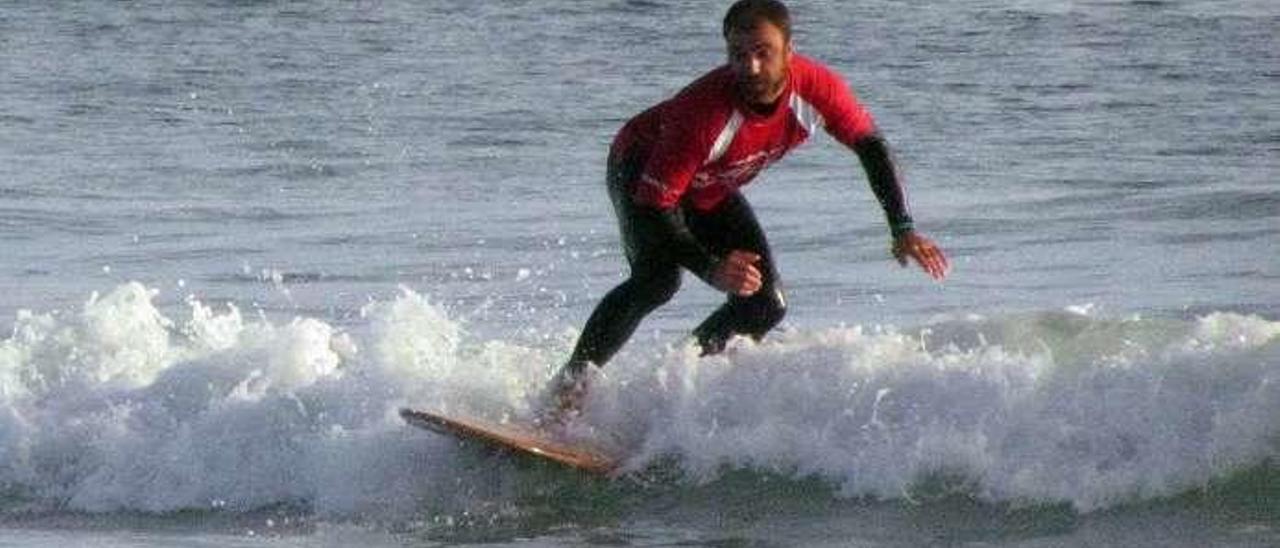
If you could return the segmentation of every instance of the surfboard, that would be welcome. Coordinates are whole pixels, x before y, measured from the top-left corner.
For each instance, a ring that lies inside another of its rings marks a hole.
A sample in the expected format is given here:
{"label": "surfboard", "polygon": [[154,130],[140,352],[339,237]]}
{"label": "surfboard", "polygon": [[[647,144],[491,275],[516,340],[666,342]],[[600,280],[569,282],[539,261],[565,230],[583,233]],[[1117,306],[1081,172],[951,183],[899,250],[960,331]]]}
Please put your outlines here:
{"label": "surfboard", "polygon": [[411,425],[454,437],[464,441],[476,441],[491,447],[523,453],[595,474],[609,476],[613,475],[621,464],[619,459],[602,450],[583,441],[565,440],[532,425],[498,424],[474,418],[452,417],[421,410],[402,408],[399,415]]}

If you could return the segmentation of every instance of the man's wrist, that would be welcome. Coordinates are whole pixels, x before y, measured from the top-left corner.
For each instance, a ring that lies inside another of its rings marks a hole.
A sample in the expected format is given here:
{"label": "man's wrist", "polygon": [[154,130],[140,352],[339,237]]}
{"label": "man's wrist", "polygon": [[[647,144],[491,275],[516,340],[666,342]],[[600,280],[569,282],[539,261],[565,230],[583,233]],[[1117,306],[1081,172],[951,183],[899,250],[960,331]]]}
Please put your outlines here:
{"label": "man's wrist", "polygon": [[715,284],[715,275],[723,261],[722,259],[713,255],[708,255],[705,266],[701,272],[697,272],[698,277],[714,287]]}
{"label": "man's wrist", "polygon": [[912,221],[908,220],[907,221],[891,222],[890,225],[891,236],[896,240],[904,236],[909,233],[914,231],[914,226]]}

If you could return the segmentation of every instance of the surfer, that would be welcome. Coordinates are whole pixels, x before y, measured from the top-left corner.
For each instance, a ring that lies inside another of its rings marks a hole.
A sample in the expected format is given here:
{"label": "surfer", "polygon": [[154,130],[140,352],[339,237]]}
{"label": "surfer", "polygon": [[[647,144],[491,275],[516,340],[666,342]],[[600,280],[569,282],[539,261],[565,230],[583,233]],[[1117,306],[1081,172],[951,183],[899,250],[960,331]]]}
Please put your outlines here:
{"label": "surfer", "polygon": [[571,356],[550,385],[555,413],[574,412],[582,402],[590,366],[603,366],[631,336],[645,316],[671,298],[681,286],[681,267],[728,295],[727,301],[692,331],[704,355],[720,352],[734,335],[760,339],[783,319],[787,303],[766,236],[739,188],[821,128],[855,153],[886,216],[892,240],[891,254],[905,267],[913,259],[933,278],[941,280],[950,268],[943,251],[932,241],[914,228],[903,186],[884,137],[843,80],[828,67],[793,50],[790,19],[786,6],[775,0],[741,0],[732,5],[722,20],[728,55],[727,63],[706,73],[672,97],[632,117],[616,135],[608,154],[607,183],[630,268],[630,277],[607,293],[591,314]]}

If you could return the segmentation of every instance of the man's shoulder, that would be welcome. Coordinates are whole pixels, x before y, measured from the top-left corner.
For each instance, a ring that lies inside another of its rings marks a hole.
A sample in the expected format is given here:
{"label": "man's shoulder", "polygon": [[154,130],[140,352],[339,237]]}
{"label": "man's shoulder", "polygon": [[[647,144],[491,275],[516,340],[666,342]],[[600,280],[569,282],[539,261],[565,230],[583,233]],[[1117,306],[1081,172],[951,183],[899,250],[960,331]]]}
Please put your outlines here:
{"label": "man's shoulder", "polygon": [[678,121],[686,125],[696,125],[700,122],[715,124],[718,119],[725,119],[732,114],[733,106],[732,75],[727,66],[720,66],[702,75],[659,106],[663,116],[669,121]]}
{"label": "man's shoulder", "polygon": [[844,79],[841,75],[825,63],[804,55],[797,53],[792,58],[791,66],[792,74],[799,82],[826,85],[834,83],[843,83]]}
{"label": "man's shoulder", "polygon": [[727,65],[721,65],[701,75],[670,98],[667,102],[671,103],[675,102],[716,103],[730,104],[732,100],[732,89],[733,79],[731,71]]}
{"label": "man's shoulder", "polygon": [[634,142],[653,144],[662,134],[683,144],[702,143],[709,147],[710,142],[732,115],[732,75],[725,64],[703,74],[672,96],[633,117],[620,131],[614,146],[627,146]]}

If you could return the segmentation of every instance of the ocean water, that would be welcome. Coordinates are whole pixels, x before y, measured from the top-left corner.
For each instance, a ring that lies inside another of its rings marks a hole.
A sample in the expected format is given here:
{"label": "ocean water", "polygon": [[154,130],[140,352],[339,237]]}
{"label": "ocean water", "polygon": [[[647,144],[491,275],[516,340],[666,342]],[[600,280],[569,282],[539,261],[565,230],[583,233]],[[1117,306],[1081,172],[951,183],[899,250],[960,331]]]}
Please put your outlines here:
{"label": "ocean water", "polygon": [[792,303],[784,326],[760,344],[737,340],[725,355],[699,359],[685,334],[721,299],[692,278],[598,377],[577,431],[628,454],[623,475],[610,481],[465,445],[403,425],[395,411],[405,405],[517,420],[533,414],[542,384],[567,354],[592,307],[625,271],[603,182],[605,147],[623,121],[724,60],[718,25],[726,2],[19,2],[0,5],[0,534],[0,546],[593,546],[1280,546],[1280,7],[1266,0],[858,2],[793,1],[797,48],[841,71],[879,120],[902,162],[917,223],[949,252],[954,270],[941,284],[891,261],[883,218],[852,155],[821,135],[762,176],[747,192],[773,243]]}

